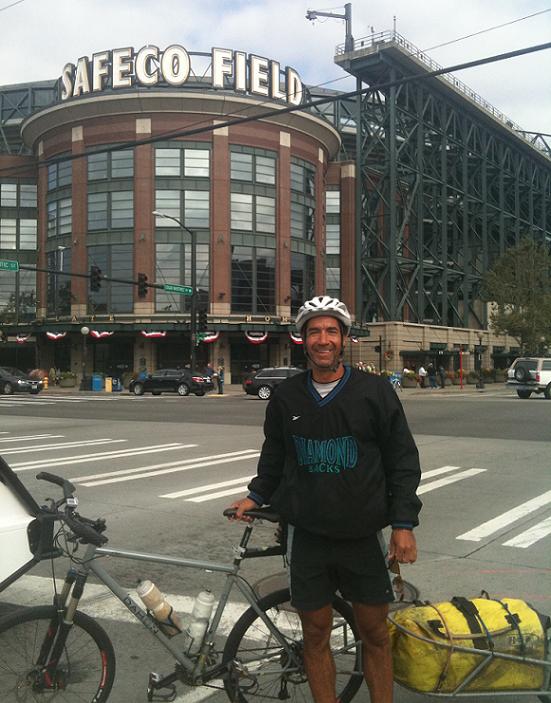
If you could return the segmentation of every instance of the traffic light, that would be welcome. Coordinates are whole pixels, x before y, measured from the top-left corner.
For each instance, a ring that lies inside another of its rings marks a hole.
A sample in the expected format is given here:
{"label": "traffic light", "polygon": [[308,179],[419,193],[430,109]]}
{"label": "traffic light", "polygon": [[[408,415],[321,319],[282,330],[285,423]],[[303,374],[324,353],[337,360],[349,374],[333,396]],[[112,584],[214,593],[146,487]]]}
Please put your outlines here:
{"label": "traffic light", "polygon": [[148,288],[147,279],[148,281],[148,276],[143,273],[138,273],[138,295],[141,299],[147,296]]}
{"label": "traffic light", "polygon": [[100,268],[96,266],[90,266],[90,290],[94,292],[98,292],[101,288],[101,280],[102,272]]}
{"label": "traffic light", "polygon": [[198,332],[206,332],[208,327],[208,314],[206,309],[202,309],[198,311]]}

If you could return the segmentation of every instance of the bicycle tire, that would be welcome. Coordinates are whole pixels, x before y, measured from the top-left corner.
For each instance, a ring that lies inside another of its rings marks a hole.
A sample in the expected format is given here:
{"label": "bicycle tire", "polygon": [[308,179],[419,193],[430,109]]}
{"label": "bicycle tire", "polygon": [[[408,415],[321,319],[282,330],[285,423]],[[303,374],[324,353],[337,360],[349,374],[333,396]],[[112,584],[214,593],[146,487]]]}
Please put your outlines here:
{"label": "bicycle tire", "polygon": [[45,684],[41,666],[37,665],[37,659],[47,636],[51,636],[50,625],[60,619],[54,606],[39,606],[19,610],[0,619],[0,689],[3,703],[32,703],[36,701],[52,703],[71,703],[89,701],[93,703],[103,703],[107,701],[114,681],[116,665],[113,647],[108,636],[101,626],[90,617],[80,612],[75,613],[73,625],[68,635],[62,655],[50,682]]}
{"label": "bicycle tire", "polygon": [[[302,630],[298,614],[290,605],[290,589],[283,589],[269,594],[258,601],[259,608],[267,614],[280,632],[290,644],[300,661],[299,669],[285,668],[289,662],[288,656],[252,607],[243,613],[230,632],[223,653],[223,661],[228,667],[228,672],[224,680],[224,686],[229,699],[234,703],[246,703],[250,701],[285,700],[313,703],[302,661]],[[340,703],[349,703],[362,685],[361,649],[354,644],[359,640],[351,606],[340,598],[336,598],[333,607],[336,615],[331,642],[331,647],[337,671],[337,696]]]}

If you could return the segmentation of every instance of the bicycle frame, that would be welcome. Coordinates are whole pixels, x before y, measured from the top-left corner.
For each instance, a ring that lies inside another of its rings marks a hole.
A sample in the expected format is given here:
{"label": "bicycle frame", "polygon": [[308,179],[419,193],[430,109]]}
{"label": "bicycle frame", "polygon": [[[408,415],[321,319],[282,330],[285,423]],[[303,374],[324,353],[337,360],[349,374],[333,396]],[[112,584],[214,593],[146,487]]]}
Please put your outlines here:
{"label": "bicycle frame", "polygon": [[[289,660],[297,665],[293,651],[277,628],[258,605],[258,597],[252,587],[239,573],[242,560],[247,557],[247,545],[253,529],[253,525],[248,525],[245,529],[232,564],[183,558],[142,552],[87,545],[85,555],[74,570],[75,577],[67,580],[60,596],[60,604],[66,611],[65,621],[72,619],[88,577],[92,573],[105,585],[132,614],[170,653],[187,674],[186,682],[193,685],[202,684],[220,676],[227,667],[220,662],[208,667],[208,654],[214,643],[214,638],[233,587],[236,586],[289,656]],[[173,640],[164,634],[155,620],[133,599],[128,591],[112,577],[102,565],[97,557],[117,557],[135,561],[161,564],[178,567],[212,571],[227,574],[227,579],[213,616],[205,634],[197,654],[192,657],[178,645],[179,636]],[[271,555],[269,549],[259,550],[253,556]],[[171,674],[162,681],[167,683],[177,679],[177,674]]]}

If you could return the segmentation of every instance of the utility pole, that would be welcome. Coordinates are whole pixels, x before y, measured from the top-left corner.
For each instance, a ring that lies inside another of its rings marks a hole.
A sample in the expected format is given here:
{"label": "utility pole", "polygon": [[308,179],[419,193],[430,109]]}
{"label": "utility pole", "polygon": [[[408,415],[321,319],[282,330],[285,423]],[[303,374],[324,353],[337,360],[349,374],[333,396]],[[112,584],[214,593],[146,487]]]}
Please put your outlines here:
{"label": "utility pole", "polygon": [[351,3],[346,3],[344,6],[344,13],[345,14],[314,10],[308,10],[305,18],[312,21],[319,17],[326,17],[345,20],[345,52],[354,51],[354,40],[352,34],[352,14]]}

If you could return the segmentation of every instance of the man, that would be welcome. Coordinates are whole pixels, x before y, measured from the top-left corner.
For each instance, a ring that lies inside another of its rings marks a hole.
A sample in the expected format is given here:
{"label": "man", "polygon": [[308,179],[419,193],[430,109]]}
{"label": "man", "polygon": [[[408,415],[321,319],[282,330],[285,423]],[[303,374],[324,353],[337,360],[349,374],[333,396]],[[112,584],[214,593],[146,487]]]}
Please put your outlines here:
{"label": "man", "polygon": [[256,476],[249,485],[250,495],[234,504],[237,519],[242,519],[245,511],[270,503],[288,525],[287,558],[290,570],[291,601],[301,616],[304,641],[304,663],[315,703],[335,703],[335,672],[329,645],[332,617],[332,602],[336,589],[351,602],[363,645],[363,667],[372,703],[391,703],[393,685],[390,647],[386,623],[389,602],[393,599],[380,530],[388,524],[393,525],[388,558],[407,564],[416,561],[416,544],[412,529],[417,525],[421,503],[415,493],[420,479],[419,457],[399,400],[386,379],[343,366],[344,346],[352,323],[347,308],[341,301],[321,295],[303,304],[297,316],[296,327],[302,338],[310,369],[283,382],[268,404],[264,428],[265,438]]}
{"label": "man", "polygon": [[421,365],[419,368],[418,372],[419,378],[419,383],[421,388],[425,388],[426,383],[427,371],[424,366],[425,365]]}

